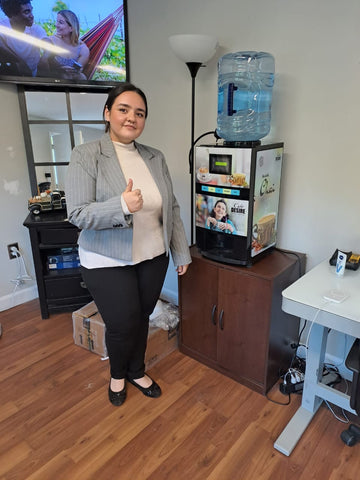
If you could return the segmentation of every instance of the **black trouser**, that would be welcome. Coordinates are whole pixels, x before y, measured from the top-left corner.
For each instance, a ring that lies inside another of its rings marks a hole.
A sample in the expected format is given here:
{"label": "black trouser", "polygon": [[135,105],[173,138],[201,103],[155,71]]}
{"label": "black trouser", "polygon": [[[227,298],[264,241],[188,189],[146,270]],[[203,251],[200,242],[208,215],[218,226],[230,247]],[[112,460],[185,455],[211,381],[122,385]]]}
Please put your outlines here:
{"label": "black trouser", "polygon": [[110,364],[110,373],[112,378],[117,379],[127,378],[134,379],[143,377],[145,370],[144,360],[147,342],[150,315],[153,311],[161,292],[169,261],[168,256],[164,254],[151,260],[144,261],[136,265],[106,268],[87,269],[81,266],[83,278],[94,300],[106,326],[105,338]]}

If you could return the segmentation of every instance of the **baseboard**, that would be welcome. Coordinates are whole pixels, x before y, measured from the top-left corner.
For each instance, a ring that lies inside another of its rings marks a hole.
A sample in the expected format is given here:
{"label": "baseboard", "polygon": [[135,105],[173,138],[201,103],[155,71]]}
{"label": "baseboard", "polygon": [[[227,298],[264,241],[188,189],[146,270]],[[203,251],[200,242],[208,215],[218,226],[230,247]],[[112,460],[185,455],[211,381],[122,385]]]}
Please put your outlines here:
{"label": "baseboard", "polygon": [[30,286],[32,287],[22,288],[17,290],[11,294],[6,295],[0,298],[0,312],[14,307],[21,304],[25,303],[38,297],[37,285]]}
{"label": "baseboard", "polygon": [[[0,298],[0,311],[3,311],[26,302],[34,299],[38,297],[38,293],[37,286],[36,285],[26,288],[20,289],[11,294],[6,295]],[[170,290],[164,289],[161,293],[160,298],[168,302],[178,305],[178,297],[177,292]]]}

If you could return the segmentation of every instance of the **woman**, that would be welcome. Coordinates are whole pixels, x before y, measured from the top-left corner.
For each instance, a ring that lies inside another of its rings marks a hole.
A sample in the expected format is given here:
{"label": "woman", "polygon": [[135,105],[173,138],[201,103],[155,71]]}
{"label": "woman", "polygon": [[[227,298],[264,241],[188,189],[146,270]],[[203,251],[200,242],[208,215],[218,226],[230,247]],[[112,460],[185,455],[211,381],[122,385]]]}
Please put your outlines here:
{"label": "woman", "polygon": [[83,278],[101,314],[106,326],[106,342],[110,363],[109,401],[114,405],[121,405],[126,399],[126,380],[136,386],[144,395],[155,398],[161,395],[160,386],[145,373],[144,361],[148,332],[149,317],[155,306],[161,291],[167,269],[170,249],[179,276],[185,274],[191,259],[178,205],[173,193],[171,179],[162,153],[155,149],[135,142],[144,129],[147,113],[147,101],[143,92],[132,84],[121,84],[110,91],[103,112],[107,130],[100,140],[75,147],[67,173],[66,188],[68,216],[70,221],[82,230],[79,239],[79,252]]}
{"label": "woman", "polygon": [[220,232],[235,234],[236,230],[234,225],[228,217],[227,212],[227,206],[224,200],[217,200],[206,222],[206,227],[209,229]]}
{"label": "woman", "polygon": [[79,25],[79,21],[76,15],[71,10],[62,10],[57,13],[56,30],[56,34],[47,38],[54,45],[65,49],[67,52],[60,55],[55,55],[49,52],[44,53],[40,61],[38,70],[40,76],[48,76],[69,79],[75,79],[85,80],[86,76],[82,72],[83,67],[88,63],[90,53],[86,44],[79,39],[80,32]]}

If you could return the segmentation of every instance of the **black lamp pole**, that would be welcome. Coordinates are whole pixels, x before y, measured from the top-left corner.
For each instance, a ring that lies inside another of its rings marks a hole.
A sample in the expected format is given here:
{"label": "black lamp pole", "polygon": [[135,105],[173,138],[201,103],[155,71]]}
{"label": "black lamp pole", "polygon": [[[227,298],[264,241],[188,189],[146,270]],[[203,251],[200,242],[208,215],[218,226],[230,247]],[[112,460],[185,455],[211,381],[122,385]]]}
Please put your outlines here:
{"label": "black lamp pole", "polygon": [[202,64],[198,62],[187,62],[186,64],[190,72],[192,80],[192,88],[191,111],[191,146],[189,162],[189,170],[191,177],[191,200],[190,204],[191,212],[191,246],[194,242],[194,146],[195,118],[195,79],[198,71]]}

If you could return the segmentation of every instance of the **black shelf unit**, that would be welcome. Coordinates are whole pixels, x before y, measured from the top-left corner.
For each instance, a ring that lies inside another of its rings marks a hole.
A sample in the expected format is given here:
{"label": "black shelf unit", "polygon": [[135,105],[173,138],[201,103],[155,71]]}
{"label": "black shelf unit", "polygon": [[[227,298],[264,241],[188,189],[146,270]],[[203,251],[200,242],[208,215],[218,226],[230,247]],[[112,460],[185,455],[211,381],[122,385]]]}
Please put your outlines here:
{"label": "black shelf unit", "polygon": [[92,298],[83,281],[81,275],[79,268],[74,268],[54,270],[48,270],[48,256],[58,253],[64,248],[77,247],[77,241],[79,230],[67,220],[65,211],[59,212],[49,212],[38,215],[29,214],[23,224],[29,231],[34,265],[38,289],[41,313],[43,319],[49,318],[50,313],[55,313],[63,311],[74,311],[92,300]]}

